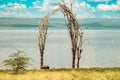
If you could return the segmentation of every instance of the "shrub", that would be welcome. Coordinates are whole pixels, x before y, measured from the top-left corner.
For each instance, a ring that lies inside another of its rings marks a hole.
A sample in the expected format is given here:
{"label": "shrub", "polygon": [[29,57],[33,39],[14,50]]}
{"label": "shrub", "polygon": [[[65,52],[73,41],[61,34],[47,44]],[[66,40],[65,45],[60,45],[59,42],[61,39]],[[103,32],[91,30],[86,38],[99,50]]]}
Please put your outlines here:
{"label": "shrub", "polygon": [[29,65],[29,61],[30,59],[26,54],[25,56],[25,52],[23,51],[18,50],[18,51],[15,52],[8,56],[10,58],[3,61],[4,65],[4,66],[8,66],[12,67],[14,73],[17,74],[21,69],[22,71],[26,69],[27,65],[28,63]]}

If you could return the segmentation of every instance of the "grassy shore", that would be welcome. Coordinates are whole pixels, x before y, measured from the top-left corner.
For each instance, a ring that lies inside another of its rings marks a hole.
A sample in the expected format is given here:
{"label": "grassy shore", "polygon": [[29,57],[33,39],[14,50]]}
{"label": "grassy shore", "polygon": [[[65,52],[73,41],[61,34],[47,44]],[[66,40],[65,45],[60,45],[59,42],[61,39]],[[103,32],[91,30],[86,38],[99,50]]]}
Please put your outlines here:
{"label": "grassy shore", "polygon": [[25,71],[25,73],[23,74],[19,74],[15,75],[11,73],[13,72],[9,70],[0,70],[0,80],[120,80],[120,68],[88,68],[90,69],[86,68],[82,68],[80,69],[58,69],[42,70],[29,70]]}

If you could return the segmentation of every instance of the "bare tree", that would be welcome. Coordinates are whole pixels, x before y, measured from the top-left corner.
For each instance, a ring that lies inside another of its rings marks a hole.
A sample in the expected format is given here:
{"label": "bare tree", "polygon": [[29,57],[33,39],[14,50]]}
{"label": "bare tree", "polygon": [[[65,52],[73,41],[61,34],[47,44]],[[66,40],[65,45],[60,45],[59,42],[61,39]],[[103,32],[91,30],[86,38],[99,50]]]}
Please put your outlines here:
{"label": "bare tree", "polygon": [[83,32],[81,26],[79,31],[79,25],[77,20],[75,16],[72,11],[72,4],[71,0],[70,1],[71,9],[68,7],[66,5],[64,0],[60,0],[64,3],[63,4],[61,3],[56,3],[55,5],[59,6],[60,7],[56,9],[51,12],[51,14],[49,14],[42,18],[40,22],[39,29],[39,34],[38,38],[39,42],[40,58],[42,58],[39,60],[41,60],[40,64],[41,64],[40,68],[44,67],[43,66],[43,57],[45,46],[46,38],[48,27],[49,22],[48,21],[49,16],[55,13],[60,10],[61,10],[62,14],[63,12],[64,18],[65,18],[67,22],[67,27],[70,35],[72,46],[72,50],[71,48],[72,52],[72,68],[75,68],[76,55],[77,53],[77,68],[79,68],[79,62],[83,48],[82,50],[83,41],[84,43],[83,36]]}
{"label": "bare tree", "polygon": [[38,46],[39,44],[40,57],[40,67],[42,70],[42,68],[44,64],[43,60],[44,58],[44,54],[45,46],[47,35],[48,26],[49,22],[48,23],[49,14],[48,14],[40,20],[39,26],[39,30],[38,39],[39,43]]}
{"label": "bare tree", "polygon": [[64,15],[67,20],[67,25],[70,36],[72,45],[72,68],[75,68],[75,60],[77,47],[78,37],[79,30],[78,23],[74,15],[70,9],[65,5],[67,4],[63,4],[59,3],[55,5],[57,5],[60,6],[61,10],[61,11]]}
{"label": "bare tree", "polygon": [[[75,67],[76,53],[77,55],[77,68],[79,68],[79,63],[83,49],[81,48],[83,48],[83,44],[85,40],[83,38],[83,33],[84,33],[80,24],[78,24],[78,22],[72,10],[72,6],[73,4],[71,0],[70,1],[70,8],[66,6],[65,2],[66,1],[62,0],[63,4],[59,3],[56,5],[60,6],[61,10],[61,11],[64,15],[65,19],[67,19],[67,25],[71,40],[72,46],[72,68],[76,68]],[[79,27],[80,25],[80,29]]]}

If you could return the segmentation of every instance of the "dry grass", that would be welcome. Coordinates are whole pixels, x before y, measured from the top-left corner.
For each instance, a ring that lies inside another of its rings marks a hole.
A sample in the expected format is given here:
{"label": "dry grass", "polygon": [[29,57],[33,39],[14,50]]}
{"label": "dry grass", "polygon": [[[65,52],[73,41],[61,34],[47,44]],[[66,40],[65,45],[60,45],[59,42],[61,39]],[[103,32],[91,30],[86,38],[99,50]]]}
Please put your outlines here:
{"label": "dry grass", "polygon": [[43,70],[29,70],[24,73],[25,74],[20,74],[16,75],[12,74],[12,71],[10,71],[4,70],[6,71],[1,70],[0,73],[0,80],[120,80],[120,68],[108,68],[102,69],[104,68],[93,68],[91,69],[59,69]]}

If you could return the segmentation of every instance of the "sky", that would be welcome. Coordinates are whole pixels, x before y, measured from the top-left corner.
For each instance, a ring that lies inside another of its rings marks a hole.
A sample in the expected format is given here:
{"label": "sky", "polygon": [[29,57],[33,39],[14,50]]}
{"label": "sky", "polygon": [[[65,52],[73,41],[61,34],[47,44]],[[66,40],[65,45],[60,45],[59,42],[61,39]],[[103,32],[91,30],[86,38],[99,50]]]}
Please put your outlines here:
{"label": "sky", "polygon": [[[0,0],[0,17],[12,17],[29,18],[40,18],[44,16],[46,14],[54,9],[53,4],[55,3],[62,2],[59,0]],[[120,0],[70,0],[74,3],[73,6],[73,11],[75,15],[76,13],[76,17],[81,18],[120,18]],[[52,16],[52,17],[57,18],[61,18],[63,17],[62,13],[58,12],[57,13]],[[69,0],[65,0],[65,2],[69,7]]]}

